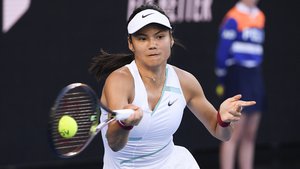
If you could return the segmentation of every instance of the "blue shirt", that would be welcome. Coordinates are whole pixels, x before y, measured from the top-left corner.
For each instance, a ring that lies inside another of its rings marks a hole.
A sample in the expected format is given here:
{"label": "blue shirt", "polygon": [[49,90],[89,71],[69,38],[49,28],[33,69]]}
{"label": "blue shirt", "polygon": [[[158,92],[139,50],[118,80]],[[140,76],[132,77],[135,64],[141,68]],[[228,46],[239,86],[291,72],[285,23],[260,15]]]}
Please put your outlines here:
{"label": "blue shirt", "polygon": [[216,74],[222,84],[223,80],[222,80],[226,75],[228,66],[237,65],[249,68],[256,67],[262,63],[263,59],[263,53],[264,31],[265,17],[262,11],[261,11],[256,7],[250,8],[243,4],[244,3],[238,2],[232,9],[228,11],[221,25],[220,30],[220,36],[219,43],[217,48],[216,57]]}

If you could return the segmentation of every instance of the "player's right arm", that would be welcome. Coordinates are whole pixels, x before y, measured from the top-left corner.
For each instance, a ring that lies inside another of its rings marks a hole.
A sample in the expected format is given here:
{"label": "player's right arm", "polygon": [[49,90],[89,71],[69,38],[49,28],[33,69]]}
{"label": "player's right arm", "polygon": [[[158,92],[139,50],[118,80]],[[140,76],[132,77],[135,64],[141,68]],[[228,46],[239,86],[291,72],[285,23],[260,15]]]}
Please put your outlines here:
{"label": "player's right arm", "polygon": [[[136,106],[129,104],[133,101],[134,95],[134,81],[127,67],[123,67],[111,73],[106,80],[103,88],[102,95],[101,99],[102,103],[112,110],[128,108],[134,109],[136,113],[132,114],[128,119],[122,122],[127,126],[134,126],[138,124],[142,117],[142,111]],[[110,147],[113,151],[118,151],[122,149],[126,144],[128,140],[128,137],[130,130],[126,130],[119,125],[117,121],[109,123],[106,135],[108,143]]]}

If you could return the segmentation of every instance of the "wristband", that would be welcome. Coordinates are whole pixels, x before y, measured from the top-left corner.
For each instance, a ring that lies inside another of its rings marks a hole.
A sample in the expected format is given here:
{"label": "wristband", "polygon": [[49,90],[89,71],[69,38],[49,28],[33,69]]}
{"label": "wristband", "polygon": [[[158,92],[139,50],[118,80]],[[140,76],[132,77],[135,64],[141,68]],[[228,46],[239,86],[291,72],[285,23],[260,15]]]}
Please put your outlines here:
{"label": "wristband", "polygon": [[217,113],[217,120],[218,124],[222,127],[228,127],[230,124],[230,122],[226,122],[222,121],[219,111]]}
{"label": "wristband", "polygon": [[117,120],[117,122],[122,129],[126,130],[130,130],[134,127],[132,126],[127,126],[124,124],[125,123],[119,120]]}

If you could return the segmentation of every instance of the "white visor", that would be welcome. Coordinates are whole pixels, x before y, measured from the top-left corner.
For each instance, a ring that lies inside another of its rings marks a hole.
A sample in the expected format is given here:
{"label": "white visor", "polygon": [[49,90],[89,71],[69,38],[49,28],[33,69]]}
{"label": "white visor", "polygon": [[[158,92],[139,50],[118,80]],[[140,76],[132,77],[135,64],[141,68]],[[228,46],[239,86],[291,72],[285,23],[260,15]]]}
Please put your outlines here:
{"label": "white visor", "polygon": [[151,23],[156,23],[164,26],[170,29],[172,29],[171,25],[168,18],[166,16],[159,12],[155,10],[151,9],[146,9],[136,14],[128,24],[128,28],[127,26],[128,32],[130,34],[132,34],[136,32],[145,26]]}

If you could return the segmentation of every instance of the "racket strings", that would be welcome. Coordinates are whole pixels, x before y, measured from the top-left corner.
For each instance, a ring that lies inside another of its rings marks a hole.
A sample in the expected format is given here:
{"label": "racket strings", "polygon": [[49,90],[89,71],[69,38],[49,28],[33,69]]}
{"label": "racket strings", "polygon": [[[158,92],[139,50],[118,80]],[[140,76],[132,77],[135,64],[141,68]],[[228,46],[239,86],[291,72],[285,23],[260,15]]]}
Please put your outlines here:
{"label": "racket strings", "polygon": [[[92,132],[91,127],[98,124],[97,117],[97,100],[92,96],[84,90],[79,92],[78,89],[75,91],[70,91],[63,96],[59,101],[57,105],[55,115],[53,118],[53,125],[52,134],[54,145],[56,149],[60,154],[67,155],[73,153],[79,152],[89,138]],[[60,118],[64,115],[68,115],[74,118],[76,122],[78,127],[77,132],[74,137],[69,138],[65,138],[61,136],[58,130],[58,125]]]}

